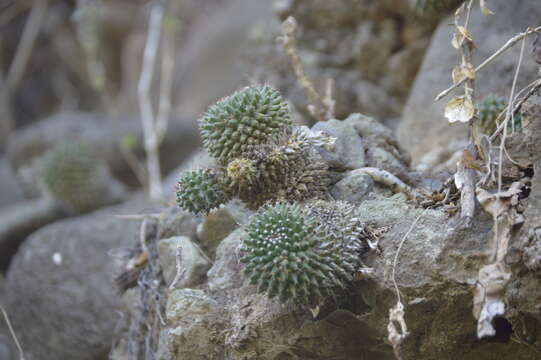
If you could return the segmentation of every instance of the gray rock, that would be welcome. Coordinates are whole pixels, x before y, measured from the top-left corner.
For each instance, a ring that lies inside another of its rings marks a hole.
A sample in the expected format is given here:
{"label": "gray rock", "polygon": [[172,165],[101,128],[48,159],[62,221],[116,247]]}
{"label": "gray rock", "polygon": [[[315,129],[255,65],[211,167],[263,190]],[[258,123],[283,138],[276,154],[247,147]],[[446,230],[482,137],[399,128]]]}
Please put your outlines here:
{"label": "gray rock", "polygon": [[238,251],[241,244],[242,229],[237,229],[228,236],[221,242],[216,251],[216,258],[214,264],[207,274],[208,279],[207,283],[211,291],[221,291],[237,287],[242,283],[242,276],[239,276],[242,267],[238,259]]}
{"label": "gray rock", "polygon": [[220,343],[214,342],[215,335],[209,336],[209,326],[216,326],[219,323],[217,318],[221,310],[217,302],[206,294],[203,290],[187,289],[178,289],[171,292],[168,299],[166,311],[166,315],[168,322],[171,326],[166,332],[168,349],[175,359],[223,359],[225,355],[221,349]]}
{"label": "gray rock", "polygon": [[197,226],[201,223],[201,218],[184,210],[179,208],[175,204],[162,212],[159,219],[160,229],[160,238],[167,238],[177,236],[185,236],[191,239],[195,239]]}
{"label": "gray rock", "polygon": [[[406,104],[401,122],[398,127],[398,137],[403,146],[409,150],[416,164],[420,161],[421,157],[431,150],[442,148],[452,154],[456,149],[446,149],[455,140],[466,138],[468,127],[464,124],[449,124],[444,117],[444,107],[448,101],[463,90],[457,90],[444,99],[438,102],[433,101],[437,94],[452,84],[451,71],[457,64],[457,51],[450,44],[453,28],[448,24],[453,22],[451,17],[441,21],[434,35]],[[537,23],[541,15],[541,8],[537,0],[523,0],[518,7],[514,2],[504,0],[492,0],[489,7],[495,14],[491,16],[484,16],[477,6],[472,11],[469,28],[476,46],[473,56],[473,66],[478,65],[515,35],[524,30],[527,25]],[[519,44],[512,50],[505,52],[491,63],[488,67],[477,74],[475,81],[476,98],[481,98],[491,93],[507,97],[511,86],[514,71],[518,60]],[[517,89],[521,89],[537,77],[537,65],[529,56],[525,56],[518,79]]]}
{"label": "gray rock", "polygon": [[[320,94],[324,92],[326,81],[330,78],[335,80],[334,97],[336,101],[335,114],[337,118],[346,117],[353,109],[381,118],[396,118],[400,113],[425,51],[440,14],[436,13],[419,21],[419,17],[411,10],[407,0],[383,1],[335,0],[331,2],[324,0],[291,0],[275,2],[275,10],[281,22],[291,15],[297,20],[299,27],[297,34],[297,46],[307,74]],[[279,88],[307,125],[314,122],[307,110],[308,100],[292,71],[289,59],[275,39],[280,34],[279,21],[268,21],[257,28],[259,33],[265,35],[254,38],[245,51],[245,62],[240,65],[254,78]]]}
{"label": "gray rock", "polygon": [[16,202],[20,201],[24,199],[24,194],[19,184],[15,174],[9,163],[2,157],[0,157],[0,209]]}
{"label": "gray rock", "polygon": [[330,192],[334,199],[338,200],[347,201],[357,205],[373,190],[374,182],[371,176],[355,170],[346,173],[343,179],[341,180],[333,186]]}
{"label": "gray rock", "polygon": [[26,237],[33,232],[46,225],[67,216],[67,213],[63,210],[59,204],[47,198],[42,199],[28,200],[17,203],[0,211],[0,269],[6,270],[12,257]]}
{"label": "gray rock", "polygon": [[179,236],[166,239],[163,239],[158,242],[158,251],[159,259],[165,281],[167,286],[171,285],[177,273],[176,260],[177,247],[180,247],[181,263],[183,272],[182,276],[175,285],[176,288],[189,287],[197,286],[205,280],[206,274],[211,265],[207,257],[202,254],[200,249],[187,237]]}
{"label": "gray rock", "polygon": [[140,230],[137,222],[116,219],[115,214],[133,214],[152,205],[143,197],[138,197],[121,205],[101,210],[85,216],[61,221],[47,226],[32,234],[21,247],[11,263],[6,280],[4,302],[27,358],[44,360],[65,359],[83,360],[106,357],[119,317],[117,311],[121,309],[121,303],[112,282],[116,269],[113,261],[107,254],[111,249],[130,246]]}
{"label": "gray rock", "polygon": [[214,257],[217,248],[222,240],[238,227],[238,223],[230,213],[227,208],[220,208],[208,214],[202,223],[197,227],[197,237],[205,250],[209,256]]}
{"label": "gray rock", "polygon": [[362,167],[365,165],[363,141],[357,134],[353,126],[340,120],[333,119],[316,123],[312,128],[313,131],[321,131],[337,139],[332,150],[322,148],[318,148],[318,152],[327,163],[331,169],[346,170],[350,170]]}
{"label": "gray rock", "polygon": [[[136,117],[126,117],[112,119],[88,113],[76,112],[66,112],[53,115],[29,126],[21,128],[10,137],[7,149],[7,156],[12,166],[16,169],[29,164],[32,159],[43,154],[48,149],[59,142],[66,141],[79,142],[85,144],[101,158],[106,161],[114,176],[126,184],[139,185],[136,178],[121,152],[119,148],[124,136],[132,135],[136,138],[135,154],[142,154],[142,129],[140,119]],[[168,130],[160,149],[162,172],[167,173],[182,162],[199,144],[199,136],[195,122],[190,119],[177,119],[169,122]]]}

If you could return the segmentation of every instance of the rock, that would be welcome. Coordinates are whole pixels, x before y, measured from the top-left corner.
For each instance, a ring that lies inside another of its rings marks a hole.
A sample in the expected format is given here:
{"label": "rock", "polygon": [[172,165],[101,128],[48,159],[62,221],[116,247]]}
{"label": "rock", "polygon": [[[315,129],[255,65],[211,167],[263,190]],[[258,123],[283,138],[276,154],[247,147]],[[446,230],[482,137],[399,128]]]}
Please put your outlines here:
{"label": "rock", "polygon": [[144,197],[139,196],[121,205],[101,210],[81,217],[60,221],[42,228],[28,238],[13,259],[7,274],[4,299],[6,307],[25,353],[27,359],[51,360],[56,359],[92,359],[106,357],[111,345],[111,340],[119,319],[118,312],[121,308],[120,298],[116,293],[112,280],[116,271],[113,260],[107,254],[110,249],[130,246],[139,233],[139,223],[118,219],[113,215],[136,213],[151,206]]}
{"label": "rock", "polygon": [[367,194],[373,190],[374,182],[370,175],[355,170],[346,173],[343,179],[334,185],[331,190],[331,194],[335,200],[347,201],[354,204],[360,204]]}
{"label": "rock", "polygon": [[[62,112],[41,120],[37,123],[20,129],[11,136],[7,148],[7,157],[14,168],[18,169],[29,164],[32,159],[43,154],[47,150],[57,143],[65,141],[79,142],[86,145],[102,159],[106,161],[114,176],[124,183],[131,185],[140,185],[120,150],[120,146],[123,138],[128,135],[133,135],[135,139],[135,147],[133,151],[137,154],[142,154],[142,129],[140,119],[136,117],[127,117],[112,119],[88,113],[76,112]],[[173,119],[169,123],[168,131],[160,148],[162,171],[166,173],[181,163],[199,144],[199,136],[195,122],[190,119]]]}
{"label": "rock", "polygon": [[202,246],[210,257],[214,257],[217,248],[221,241],[235,229],[236,229],[238,225],[235,219],[226,208],[220,208],[208,214],[202,223],[197,227],[197,236]]}
{"label": "rock", "polygon": [[341,121],[334,119],[323,122],[319,122],[312,127],[313,132],[321,131],[331,136],[336,138],[333,150],[329,150],[322,148],[318,148],[318,152],[327,163],[331,169],[346,170],[351,170],[365,166],[364,157],[364,152],[363,141],[357,134],[353,126]]}
{"label": "rock", "polygon": [[195,240],[197,227],[201,222],[201,218],[184,210],[179,208],[175,204],[163,211],[160,215],[159,223],[161,232],[160,233],[161,238],[166,238],[178,236],[184,236]]}
{"label": "rock", "polygon": [[178,108],[188,117],[198,117],[208,106],[246,84],[245,75],[247,69],[243,66],[237,66],[240,55],[246,48],[250,27],[258,22],[268,18],[272,15],[271,2],[243,0],[235,0],[226,2],[214,1],[218,4],[212,12],[207,12],[199,21],[194,23],[191,30],[192,36],[188,38],[182,50],[183,55],[177,58],[178,62],[175,77],[175,82],[180,85],[175,96],[179,101]]}
{"label": "rock", "polygon": [[[453,28],[447,24],[452,23],[452,17],[441,21],[434,35],[406,104],[401,122],[398,127],[398,137],[403,146],[408,149],[417,165],[425,154],[436,149],[444,149],[452,155],[457,148],[448,148],[449,144],[459,144],[456,140],[466,139],[467,126],[463,124],[449,124],[444,117],[444,107],[453,96],[459,95],[462,90],[457,90],[442,100],[434,102],[436,95],[452,84],[451,71],[457,64],[457,51],[450,44]],[[469,29],[476,45],[473,55],[473,66],[478,65],[515,35],[523,31],[528,24],[537,23],[541,15],[541,8],[536,0],[522,1],[520,7],[506,0],[492,0],[489,8],[496,14],[485,17],[477,6],[472,10]],[[517,64],[520,45],[516,45],[513,49],[505,52],[491,63],[487,68],[476,75],[475,84],[476,98],[481,98],[491,93],[502,96],[508,96],[513,78],[514,70]],[[533,79],[537,77],[537,65],[529,56],[525,56],[518,78],[517,89],[521,89]]]}
{"label": "rock", "polygon": [[19,184],[15,174],[12,169],[10,165],[4,157],[0,157],[0,189],[3,189],[0,192],[0,209],[16,202],[20,201],[24,199],[24,194]]}
{"label": "rock", "polygon": [[400,146],[393,134],[391,129],[374,119],[358,113],[353,113],[343,121],[349,125],[353,126],[357,133],[362,137],[364,145],[367,166],[379,168],[387,171],[407,182],[411,182],[408,167],[410,160],[408,153]]}
{"label": "rock", "polygon": [[181,263],[183,271],[183,275],[174,286],[177,288],[197,286],[205,280],[206,274],[211,265],[207,257],[203,255],[197,246],[187,237],[179,236],[166,239],[163,239],[158,242],[158,249],[159,259],[165,281],[167,286],[171,285],[177,273],[176,260],[177,247],[180,247]]}
{"label": "rock", "polygon": [[241,244],[242,229],[237,229],[228,236],[221,242],[216,251],[216,258],[214,264],[207,274],[208,280],[207,284],[211,291],[221,291],[237,287],[243,282],[242,277],[239,275],[241,271],[241,265],[238,259],[238,251]]}
{"label": "rock", "polygon": [[[298,21],[297,47],[307,75],[318,92],[323,94],[327,79],[332,78],[335,82],[334,97],[336,101],[335,118],[345,118],[353,109],[380,118],[396,118],[400,113],[422,59],[430,37],[440,15],[432,14],[420,21],[418,15],[409,7],[408,0],[380,1],[338,0],[330,2],[322,0],[305,1],[297,0],[275,1],[275,12],[281,22],[291,15]],[[255,78],[278,88],[301,115],[304,124],[311,124],[314,120],[307,110],[308,98],[297,80],[281,44],[274,39],[281,34],[278,21],[269,21],[258,25],[255,32],[264,35],[254,37],[246,48],[243,69]]]}
{"label": "rock", "polygon": [[224,357],[220,344],[213,341],[214,336],[209,336],[208,326],[212,326],[212,321],[216,325],[220,309],[217,302],[206,294],[203,290],[189,289],[176,289],[169,294],[166,311],[166,315],[168,322],[171,326],[166,333],[168,349],[175,359],[219,359]]}
{"label": "rock", "polygon": [[14,204],[0,211],[0,269],[5,271],[8,267],[12,257],[26,237],[43,226],[63,218],[68,215],[61,206],[50,199],[45,198],[41,199],[28,200]]}

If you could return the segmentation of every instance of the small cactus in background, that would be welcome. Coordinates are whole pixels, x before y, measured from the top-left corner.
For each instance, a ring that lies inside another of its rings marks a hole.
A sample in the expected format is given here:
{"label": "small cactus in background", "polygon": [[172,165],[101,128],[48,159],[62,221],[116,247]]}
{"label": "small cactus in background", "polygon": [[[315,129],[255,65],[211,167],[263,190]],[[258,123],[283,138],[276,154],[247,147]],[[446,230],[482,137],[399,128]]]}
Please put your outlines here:
{"label": "small cactus in background", "polygon": [[496,120],[500,114],[502,112],[506,109],[507,103],[506,99],[497,95],[491,94],[488,95],[482,100],[477,104],[477,113],[479,128],[481,132],[487,134],[492,134],[496,130],[497,126]]}
{"label": "small cactus in background", "polygon": [[177,199],[177,203],[180,207],[185,209],[194,213],[202,213],[206,214],[211,210],[219,206],[228,200],[217,181],[217,177],[213,170],[206,170],[190,171],[184,174],[178,182]]}
{"label": "small cactus in background", "polygon": [[225,165],[230,161],[252,150],[256,145],[264,143],[292,125],[287,105],[282,98],[278,91],[268,86],[262,87],[247,87],[221,100],[209,108],[206,114],[199,121],[199,125],[203,143],[206,148],[213,157],[217,159],[220,164]]}
{"label": "small cactus in background", "polygon": [[47,192],[54,198],[60,201],[72,211],[81,212],[92,208],[96,202],[95,199],[106,186],[103,174],[103,164],[84,145],[73,143],[63,143],[49,150],[44,156],[41,165],[41,176],[46,187]]}
{"label": "small cactus in background", "polygon": [[299,305],[314,306],[324,302],[328,297],[333,295],[336,288],[343,288],[351,278],[351,268],[345,263],[329,237],[324,231],[318,231],[317,222],[315,218],[309,215],[297,204],[286,204],[282,203],[265,207],[257,214],[246,229],[247,235],[243,242],[241,262],[246,264],[244,271],[250,278],[250,282],[256,285],[260,293],[265,292],[271,298],[278,296],[281,302],[290,300]]}
{"label": "small cactus in background", "polygon": [[[250,208],[255,210],[267,202],[304,201],[316,198],[324,198],[327,194],[327,188],[330,182],[326,164],[318,159],[311,149],[312,143],[327,140],[311,134],[309,129],[303,130],[292,125],[286,104],[276,90],[267,86],[261,87],[247,87],[220,101],[209,109],[203,118],[199,120],[200,131],[205,146],[211,155],[215,157],[218,163],[218,169],[210,173],[202,172],[183,177],[177,195],[177,202],[179,206],[192,212],[207,212],[227,200],[238,197]],[[204,196],[199,182],[204,178],[209,181],[207,185],[215,197],[209,200]]]}

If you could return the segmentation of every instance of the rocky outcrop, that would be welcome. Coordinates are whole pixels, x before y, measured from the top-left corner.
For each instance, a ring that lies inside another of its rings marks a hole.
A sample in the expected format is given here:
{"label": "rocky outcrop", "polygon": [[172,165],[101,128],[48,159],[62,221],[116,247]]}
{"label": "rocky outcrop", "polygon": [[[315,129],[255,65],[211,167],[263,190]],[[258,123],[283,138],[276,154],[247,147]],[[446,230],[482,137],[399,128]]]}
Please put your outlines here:
{"label": "rocky outcrop", "polygon": [[[298,49],[308,77],[313,80],[317,89],[324,94],[326,80],[331,78],[335,80],[336,117],[340,119],[355,111],[389,120],[397,118],[420,65],[431,34],[437,22],[437,15],[432,14],[421,21],[405,0],[395,1],[369,1],[339,0],[333,1],[317,0],[308,2],[295,0],[282,0],[274,2],[274,10],[281,22],[291,15],[298,21]],[[275,40],[280,34],[278,21],[268,22],[254,26],[251,44],[245,52],[252,76],[259,81],[268,83],[278,88],[293,104],[295,109],[302,114],[307,122],[314,122],[306,110],[307,99],[295,76],[290,63],[281,44]]]}
{"label": "rocky outcrop", "polygon": [[[444,107],[453,95],[459,94],[459,89],[438,102],[433,102],[436,95],[452,84],[451,71],[457,64],[457,50],[451,46],[453,27],[447,25],[453,21],[449,18],[441,21],[432,39],[419,72],[407,101],[398,131],[398,137],[401,143],[411,154],[416,164],[423,164],[424,169],[441,163],[450,158],[455,151],[463,148],[466,141],[467,126],[457,123],[450,125],[444,117]],[[520,6],[506,0],[495,0],[490,2],[490,8],[495,14],[491,16],[484,16],[476,5],[472,10],[469,29],[477,46],[473,52],[473,64],[475,67],[502,46],[513,36],[531,26],[537,26],[541,12],[541,8],[536,0],[521,1]],[[481,99],[487,95],[492,94],[508,97],[520,49],[518,44],[500,56],[477,75],[475,82],[475,99]],[[518,79],[517,90],[522,88],[537,77],[537,65],[528,54],[531,40],[527,40],[525,55]]]}

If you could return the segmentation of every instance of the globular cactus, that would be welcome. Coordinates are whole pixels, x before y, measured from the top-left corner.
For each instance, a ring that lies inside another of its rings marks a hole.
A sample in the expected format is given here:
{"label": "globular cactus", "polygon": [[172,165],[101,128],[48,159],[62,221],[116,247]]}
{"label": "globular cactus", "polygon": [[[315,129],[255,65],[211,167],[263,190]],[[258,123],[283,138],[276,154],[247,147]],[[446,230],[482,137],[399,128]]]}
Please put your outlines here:
{"label": "globular cactus", "polygon": [[216,172],[207,169],[205,170],[190,171],[183,175],[178,182],[176,196],[177,204],[182,208],[196,214],[201,213],[206,214],[211,210],[218,207],[229,199],[222,190],[217,178]]}
{"label": "globular cactus", "polygon": [[41,177],[48,193],[55,199],[60,201],[70,210],[77,212],[81,212],[92,209],[96,203],[96,197],[102,196],[107,186],[107,180],[103,164],[99,160],[90,150],[83,145],[75,143],[61,143],[47,152],[41,160],[40,171]]}
{"label": "globular cactus", "polygon": [[209,108],[205,115],[199,121],[199,125],[203,144],[209,152],[220,164],[225,165],[230,161],[250,151],[257,145],[267,142],[292,125],[287,105],[280,95],[278,91],[268,86],[262,87],[247,87],[221,100]]}
{"label": "globular cactus", "polygon": [[348,262],[351,266],[356,267],[359,265],[357,261],[359,257],[369,250],[369,243],[373,244],[377,242],[377,238],[373,231],[373,229],[361,220],[354,205],[344,201],[333,201],[311,200],[306,205],[307,213],[316,219],[320,229],[333,238],[335,243],[341,248],[343,261]]}
{"label": "globular cactus", "polygon": [[246,229],[246,236],[243,241],[241,262],[245,264],[244,273],[249,276],[251,283],[256,285],[260,293],[265,292],[271,298],[278,296],[283,303],[289,300],[296,304],[313,307],[323,303],[351,281],[358,257],[346,244],[350,240],[335,237],[329,229],[322,225],[326,221],[298,204],[281,203],[267,206],[258,212]]}
{"label": "globular cactus", "polygon": [[482,100],[477,104],[477,114],[479,127],[481,131],[486,134],[492,134],[496,130],[497,126],[496,120],[501,112],[505,110],[507,103],[506,99],[497,95],[492,94],[488,95]]}

